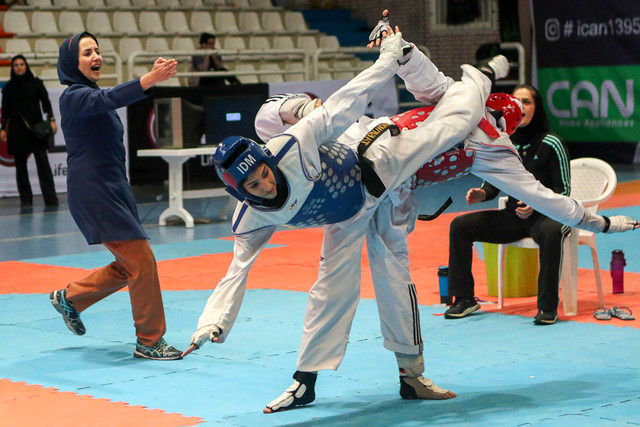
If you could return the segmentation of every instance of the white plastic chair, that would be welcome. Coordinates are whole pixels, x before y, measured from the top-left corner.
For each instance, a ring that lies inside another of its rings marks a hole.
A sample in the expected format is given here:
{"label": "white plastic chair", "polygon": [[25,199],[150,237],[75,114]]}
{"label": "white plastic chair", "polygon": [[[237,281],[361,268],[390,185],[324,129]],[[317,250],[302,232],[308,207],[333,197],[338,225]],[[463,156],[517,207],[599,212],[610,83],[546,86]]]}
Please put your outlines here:
{"label": "white plastic chair", "polygon": [[[269,74],[260,74],[259,79],[261,83],[269,83],[280,82],[284,81],[282,73],[271,73]],[[283,71],[277,63],[261,63],[259,67],[260,71]]]}
{"label": "white plastic chair", "polygon": [[185,37],[176,37],[172,39],[172,50],[183,51],[188,51],[195,50],[195,44],[192,38]]}
{"label": "white plastic chair", "polygon": [[87,30],[95,34],[99,34],[102,36],[110,35],[114,33],[114,31],[108,16],[109,15],[105,12],[92,11],[87,13],[86,17],[87,21]]}
{"label": "white plastic chair", "polygon": [[139,34],[140,32],[133,13],[129,11],[115,11],[113,14],[113,24],[115,32],[126,34]]}
{"label": "white plastic chair", "polygon": [[85,30],[85,27],[81,16],[79,12],[62,11],[58,17],[60,31],[67,34],[74,34],[79,33]]}
{"label": "white plastic chair", "polygon": [[152,11],[143,11],[138,14],[139,24],[140,30],[143,32],[156,35],[165,34],[165,30],[162,21],[158,12]]}
{"label": "white plastic chair", "polygon": [[[571,196],[582,203],[592,213],[597,212],[599,205],[609,199],[617,186],[617,178],[613,169],[608,163],[596,158],[581,158],[570,161],[571,175]],[[594,273],[598,295],[598,306],[604,306],[604,301],[595,234],[588,231],[572,228],[563,245],[563,261],[561,278],[563,307],[565,315],[577,315],[577,275],[578,245],[582,244],[590,246]],[[537,249],[538,245],[530,238],[525,238],[515,242],[498,245],[497,266],[498,274],[498,292],[499,308],[503,308],[503,269],[504,253],[507,246],[515,247]],[[499,201],[499,209],[504,208],[507,197],[501,197]]]}
{"label": "white plastic chair", "polygon": [[190,20],[190,25],[191,31],[199,33],[206,32],[215,32],[215,30],[210,13],[206,11],[195,11],[191,13]]}
{"label": "white plastic chair", "polygon": [[204,6],[202,0],[181,0],[180,2],[181,6],[194,9],[201,8],[205,7]]}
{"label": "white plastic chair", "polygon": [[109,7],[116,9],[125,8],[131,8],[132,4],[131,4],[130,0],[105,0],[105,4]]}
{"label": "white plastic chair", "polygon": [[231,33],[235,33],[239,31],[234,13],[229,11],[215,11],[214,22],[216,28],[218,32]]}
{"label": "white plastic chair", "polygon": [[34,52],[39,53],[59,53],[59,48],[58,44],[55,39],[36,39],[35,44]]}
{"label": "white plastic chair", "polygon": [[54,0],[54,6],[63,8],[64,9],[74,9],[79,7],[79,5],[78,0]]}
{"label": "white plastic chair", "polygon": [[300,32],[304,32],[308,31],[307,25],[301,12],[287,11],[285,13],[285,28],[289,31]]}
{"label": "white plastic chair", "polygon": [[246,44],[244,38],[236,36],[228,36],[223,38],[222,47],[225,50],[246,50]]}
{"label": "white plastic chair", "polygon": [[269,8],[273,8],[273,3],[272,5],[271,0],[249,0],[250,6],[253,8],[260,8],[264,9]]}
{"label": "white plastic chair", "polygon": [[28,54],[32,52],[32,49],[28,40],[24,39],[8,39],[5,46],[4,53],[11,54]]}
{"label": "white plastic chair", "polygon": [[267,50],[271,49],[271,46],[267,37],[259,36],[251,36],[249,42],[249,49],[252,50]]}
{"label": "white plastic chair", "polygon": [[335,49],[340,48],[340,46],[339,41],[337,37],[332,35],[323,35],[325,34],[321,35],[320,40],[319,47],[322,48],[331,49]]}
{"label": "white plastic chair", "polygon": [[167,41],[163,38],[150,37],[146,41],[146,50],[152,52],[156,52],[160,53],[170,51],[169,46]]}
{"label": "white plastic chair", "polygon": [[38,9],[51,8],[52,4],[51,0],[31,0],[27,3],[32,7]]}
{"label": "white plastic chair", "polygon": [[240,30],[244,32],[261,32],[262,28],[259,17],[257,12],[249,11],[241,11],[238,15],[238,25]]}
{"label": "white plastic chair", "polygon": [[285,31],[284,26],[280,12],[274,11],[263,11],[261,14],[261,21],[262,27],[264,31],[280,33]]}
{"label": "white plastic chair", "polygon": [[92,8],[90,9],[97,8],[101,8],[105,7],[104,0],[80,0],[79,2],[82,7],[85,8]]}
{"label": "white plastic chair", "polygon": [[23,35],[32,33],[31,27],[27,20],[25,12],[21,11],[13,11],[9,10],[4,13],[2,28],[5,32],[9,32],[14,33],[17,35]]}
{"label": "white plastic chair", "polygon": [[36,33],[51,35],[56,35],[60,33],[55,20],[53,13],[48,11],[34,11],[31,17],[31,21],[33,32]]}
{"label": "white plastic chair", "polygon": [[[245,84],[252,83],[258,83],[259,80],[256,74],[247,74],[245,75],[237,75],[237,77],[241,82]],[[241,63],[230,69],[234,71],[255,72],[255,68],[254,64],[248,63]]]}
{"label": "white plastic chair", "polygon": [[110,38],[102,37],[99,42],[99,46],[101,50],[101,52],[116,52],[113,42]]}
{"label": "white plastic chair", "polygon": [[296,49],[295,48],[292,37],[288,36],[274,36],[273,41],[273,49],[288,50]]}
{"label": "white plastic chair", "polygon": [[181,6],[178,0],[156,0],[156,5],[159,7],[166,9],[178,8]]}
{"label": "white plastic chair", "polygon": [[154,0],[131,0],[132,5],[137,8],[141,8],[156,7],[156,1]]}
{"label": "white plastic chair", "polygon": [[296,48],[304,50],[308,53],[314,53],[318,48],[316,37],[312,35],[301,35],[297,37]]}
{"label": "white plastic chair", "polygon": [[185,13],[181,11],[166,11],[164,18],[164,25],[166,29],[167,33],[178,34],[187,34],[191,33],[186,17]]}
{"label": "white plastic chair", "polygon": [[126,38],[121,38],[119,42],[118,53],[122,59],[123,63],[127,63],[126,62],[131,54],[136,51],[144,51],[140,39],[136,38],[132,38],[124,37]]}

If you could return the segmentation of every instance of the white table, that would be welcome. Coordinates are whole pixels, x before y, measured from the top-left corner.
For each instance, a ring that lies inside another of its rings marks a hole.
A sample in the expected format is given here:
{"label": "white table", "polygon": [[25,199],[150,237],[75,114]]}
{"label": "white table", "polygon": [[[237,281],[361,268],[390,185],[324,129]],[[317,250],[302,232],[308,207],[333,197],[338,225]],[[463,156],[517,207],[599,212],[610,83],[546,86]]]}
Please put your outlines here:
{"label": "white table", "polygon": [[169,207],[162,212],[159,218],[159,224],[165,226],[168,217],[175,216],[183,219],[187,228],[193,228],[194,222],[192,215],[183,207],[183,199],[211,197],[222,197],[227,196],[229,199],[220,212],[220,219],[227,219],[227,213],[235,204],[235,199],[229,195],[223,188],[183,191],[183,180],[182,165],[190,158],[200,155],[213,155],[216,146],[180,149],[145,149],[137,151],[137,155],[141,157],[160,157],[168,163],[169,167]]}

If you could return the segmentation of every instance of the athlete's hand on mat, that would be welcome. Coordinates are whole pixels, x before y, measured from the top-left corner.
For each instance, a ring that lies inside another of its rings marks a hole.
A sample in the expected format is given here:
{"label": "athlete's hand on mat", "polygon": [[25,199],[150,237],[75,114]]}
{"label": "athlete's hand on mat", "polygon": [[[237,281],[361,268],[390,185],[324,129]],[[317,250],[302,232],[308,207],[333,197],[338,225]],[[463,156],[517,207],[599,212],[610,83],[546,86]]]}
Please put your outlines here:
{"label": "athlete's hand on mat", "polygon": [[466,200],[469,205],[485,201],[486,197],[486,191],[481,188],[472,188],[467,192],[466,196]]}
{"label": "athlete's hand on mat", "polygon": [[516,215],[521,219],[525,219],[531,216],[534,210],[533,208],[525,204],[524,202],[518,201],[518,206],[515,210]]}
{"label": "athlete's hand on mat", "polygon": [[200,348],[203,344],[209,341],[214,342],[218,342],[219,340],[220,330],[215,326],[206,326],[202,327],[195,331],[191,338],[191,343],[189,347],[181,356],[184,357],[193,351]]}

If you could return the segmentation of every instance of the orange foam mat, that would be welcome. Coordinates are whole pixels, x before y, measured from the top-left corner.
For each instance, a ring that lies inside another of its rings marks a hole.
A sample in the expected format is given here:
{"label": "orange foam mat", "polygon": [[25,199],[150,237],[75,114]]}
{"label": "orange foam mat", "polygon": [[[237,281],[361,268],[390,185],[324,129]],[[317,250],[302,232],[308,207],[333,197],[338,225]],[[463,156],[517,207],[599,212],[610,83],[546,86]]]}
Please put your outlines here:
{"label": "orange foam mat", "polygon": [[[316,228],[275,233],[270,243],[282,246],[265,249],[255,263],[250,273],[248,283],[249,288],[290,290],[307,292],[316,279],[323,230]],[[448,264],[448,233],[450,221],[459,213],[441,215],[437,220],[429,223],[418,222],[415,231],[410,235],[409,242],[412,278],[418,290],[418,303],[425,305],[439,304],[437,266]],[[212,290],[224,275],[232,258],[231,252],[160,261],[158,265],[162,290]],[[0,293],[47,293],[54,289],[64,287],[69,281],[85,277],[89,270],[10,261],[0,263],[5,278],[0,283]],[[625,293],[621,295],[610,295],[611,281],[608,271],[602,270],[607,305],[625,305],[640,315],[640,273],[625,272]],[[560,317],[564,319],[585,322],[598,322],[592,315],[597,303],[594,278],[591,270],[579,269],[578,305],[579,315],[570,317]],[[534,316],[536,309],[536,297],[520,299],[507,298],[504,313]],[[477,297],[494,302],[496,298],[487,296],[485,269],[482,261],[474,258],[473,269]],[[362,298],[375,298],[367,258],[362,258]],[[640,320],[623,322],[619,325],[640,327]],[[486,305],[488,311],[497,311],[497,305]],[[617,324],[622,321],[615,319],[606,323]]]}
{"label": "orange foam mat", "polygon": [[600,209],[604,209],[624,207],[637,205],[640,198],[640,180],[635,180],[631,181],[619,182],[614,193],[611,198],[600,206]]}
{"label": "orange foam mat", "polygon": [[158,409],[149,409],[143,406],[133,406],[123,402],[116,402],[106,399],[99,399],[70,392],[62,392],[52,388],[11,381],[7,379],[0,379],[0,409],[1,419],[0,424],[8,426],[41,427],[45,419],[38,417],[33,417],[34,411],[45,414],[50,425],[61,426],[75,426],[82,425],[89,419],[92,425],[117,426],[140,424],[169,427],[178,426],[190,426],[202,423],[203,419],[196,417],[188,417],[175,413],[167,413]]}

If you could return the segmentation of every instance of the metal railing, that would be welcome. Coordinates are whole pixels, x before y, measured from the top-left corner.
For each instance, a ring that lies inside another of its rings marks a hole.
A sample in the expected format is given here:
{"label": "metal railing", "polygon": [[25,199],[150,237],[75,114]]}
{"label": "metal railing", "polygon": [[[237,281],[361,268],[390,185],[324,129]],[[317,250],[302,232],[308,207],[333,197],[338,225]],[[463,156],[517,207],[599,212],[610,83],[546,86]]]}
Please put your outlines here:
{"label": "metal railing", "polygon": [[126,61],[128,80],[135,78],[134,68],[140,58],[156,58],[159,56],[167,56],[190,61],[192,56],[222,55],[225,59],[240,60],[250,60],[263,59],[272,61],[278,59],[283,60],[299,58],[302,62],[303,66],[302,70],[252,70],[243,71],[239,70],[235,71],[184,71],[176,73],[176,77],[191,77],[214,76],[224,77],[229,76],[256,75],[268,75],[281,74],[289,72],[298,73],[302,73],[305,80],[309,80],[310,75],[309,70],[309,54],[304,50],[299,49],[285,50],[199,50],[189,51],[175,50],[160,52],[136,51],[131,53]]}

